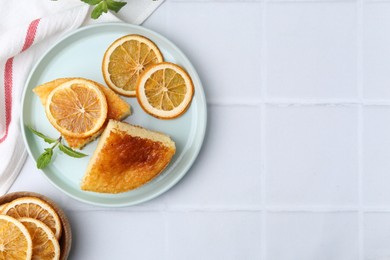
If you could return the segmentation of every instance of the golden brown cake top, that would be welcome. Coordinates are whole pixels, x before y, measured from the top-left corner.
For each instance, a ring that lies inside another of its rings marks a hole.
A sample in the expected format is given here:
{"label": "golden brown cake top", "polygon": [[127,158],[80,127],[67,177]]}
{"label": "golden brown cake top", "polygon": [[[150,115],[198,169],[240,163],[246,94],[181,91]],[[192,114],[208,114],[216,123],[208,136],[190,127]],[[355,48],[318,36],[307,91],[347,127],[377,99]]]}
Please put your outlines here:
{"label": "golden brown cake top", "polygon": [[162,143],[143,138],[131,136],[122,131],[112,131],[108,137],[104,146],[99,154],[99,163],[96,169],[100,171],[109,171],[112,173],[120,173],[129,170],[146,171],[151,169],[155,164],[163,162],[169,150],[170,149],[162,144]]}
{"label": "golden brown cake top", "polygon": [[[91,160],[81,186],[82,189],[91,191],[107,193],[115,193],[124,192],[138,187],[146,183],[161,173],[171,160],[175,152],[175,146],[172,140],[167,136],[160,133],[149,131],[145,129],[120,122],[114,122],[111,120],[105,131]],[[153,138],[161,138],[162,141],[153,140]]]}

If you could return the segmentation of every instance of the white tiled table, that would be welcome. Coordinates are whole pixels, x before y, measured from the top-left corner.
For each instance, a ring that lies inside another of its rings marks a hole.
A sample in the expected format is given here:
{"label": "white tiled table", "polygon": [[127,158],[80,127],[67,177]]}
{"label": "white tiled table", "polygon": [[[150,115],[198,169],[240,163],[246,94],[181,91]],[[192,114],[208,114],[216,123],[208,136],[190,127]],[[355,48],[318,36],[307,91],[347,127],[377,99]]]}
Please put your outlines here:
{"label": "white tiled table", "polygon": [[390,259],[390,1],[358,0],[318,0],[296,1],[292,0],[248,1],[167,1],[149,19],[144,25],[166,36],[179,46],[193,62],[203,81],[208,101],[209,119],[205,143],[196,163],[180,183],[161,197],[134,207],[111,209],[90,206],[71,199],[50,185],[29,159],[11,191],[28,190],[39,192],[53,198],[64,208],[72,223],[74,238],[71,259],[224,259],[323,260]]}

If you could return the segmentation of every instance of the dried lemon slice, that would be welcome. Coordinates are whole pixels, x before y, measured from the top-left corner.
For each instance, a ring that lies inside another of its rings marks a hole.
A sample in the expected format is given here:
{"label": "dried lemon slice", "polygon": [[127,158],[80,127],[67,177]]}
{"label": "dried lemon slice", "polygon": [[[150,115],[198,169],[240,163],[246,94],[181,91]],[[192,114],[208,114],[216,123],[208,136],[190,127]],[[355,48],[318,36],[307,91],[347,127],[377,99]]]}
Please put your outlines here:
{"label": "dried lemon slice", "polygon": [[107,103],[106,98],[97,85],[90,81],[78,78],[68,81],[62,84],[50,92],[49,96],[47,97],[45,109],[47,117],[51,123],[61,134],[78,138],[90,136],[97,132],[103,125],[107,117]]}
{"label": "dried lemon slice", "polygon": [[158,47],[148,38],[138,35],[131,34],[118,39],[111,44],[106,51],[103,58],[102,69],[103,76],[106,83],[110,88],[119,94],[131,97],[136,95],[136,84],[141,73],[149,66],[163,61],[163,57]]}
{"label": "dried lemon slice", "polygon": [[16,199],[10,202],[2,209],[1,214],[8,215],[17,219],[24,217],[28,217],[36,219],[41,221],[45,224],[52,230],[55,235],[56,239],[60,238],[62,230],[61,222],[57,214],[51,206],[45,202],[37,198],[31,197],[21,197],[23,198]]}
{"label": "dried lemon slice", "polygon": [[158,118],[165,119],[170,119],[178,117],[186,111],[190,104],[194,93],[194,87],[191,79],[187,72],[179,66],[175,64],[167,62],[162,62],[164,63],[157,64],[150,67],[144,71],[139,80],[137,87],[137,99],[142,108],[148,113]]}
{"label": "dried lemon slice", "polygon": [[3,210],[8,203],[6,203],[1,205],[0,206],[0,212]]}
{"label": "dried lemon slice", "polygon": [[0,260],[5,260],[9,259],[18,260],[27,260],[31,259],[32,255],[32,240],[30,235],[28,231],[24,225],[15,219],[9,216],[4,215],[0,215]]}
{"label": "dried lemon slice", "polygon": [[49,260],[58,260],[60,257],[60,247],[55,235],[48,226],[47,226],[42,222],[32,218],[23,217],[18,219],[27,229],[31,236],[32,242],[32,259]]}

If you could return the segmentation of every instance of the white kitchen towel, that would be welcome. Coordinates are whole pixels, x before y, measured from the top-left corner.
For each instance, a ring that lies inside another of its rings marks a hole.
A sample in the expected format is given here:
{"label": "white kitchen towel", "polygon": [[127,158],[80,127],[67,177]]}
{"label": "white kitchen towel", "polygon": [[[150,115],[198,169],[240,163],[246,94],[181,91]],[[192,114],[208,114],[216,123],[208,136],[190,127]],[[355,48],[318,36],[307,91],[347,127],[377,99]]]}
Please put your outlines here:
{"label": "white kitchen towel", "polygon": [[0,195],[6,193],[16,178],[26,158],[26,152],[20,132],[19,120],[21,96],[27,76],[35,61],[56,41],[66,33],[85,25],[99,22],[114,21],[123,21],[135,24],[140,24],[165,0],[130,0],[125,7],[120,10],[119,14],[108,13],[103,15],[97,20],[90,19],[90,13],[92,8],[78,0],[58,1],[39,0],[19,1],[0,1],[2,7],[0,11],[0,136]]}

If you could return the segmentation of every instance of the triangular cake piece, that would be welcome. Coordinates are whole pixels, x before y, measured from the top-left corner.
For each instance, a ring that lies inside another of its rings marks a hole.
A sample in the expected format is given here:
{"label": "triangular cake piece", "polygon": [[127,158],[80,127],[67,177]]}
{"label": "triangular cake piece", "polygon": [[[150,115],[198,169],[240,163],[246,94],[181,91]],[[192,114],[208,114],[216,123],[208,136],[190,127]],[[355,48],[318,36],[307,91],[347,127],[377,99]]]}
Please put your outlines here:
{"label": "triangular cake piece", "polygon": [[157,176],[164,170],[171,160],[176,151],[175,144],[167,135],[161,133],[148,130],[141,127],[132,125],[114,120],[110,120],[106,128],[101,136],[97,147],[90,161],[81,184],[81,190],[92,191],[102,193],[119,193],[128,191],[136,188],[148,182]]}
{"label": "triangular cake piece", "polygon": [[[97,84],[105,96],[107,101],[108,109],[107,115],[107,119],[121,120],[125,118],[131,114],[130,106],[127,102],[123,100],[115,93],[110,89],[96,82],[92,81],[93,83]],[[51,91],[63,83],[76,78],[60,78],[40,85],[33,89],[33,91],[40,99],[43,106],[45,106],[47,98]],[[100,130],[96,133],[94,135],[82,138],[78,138],[67,136],[63,136],[70,147],[80,149],[97,138],[103,131],[108,121],[107,121]]]}

